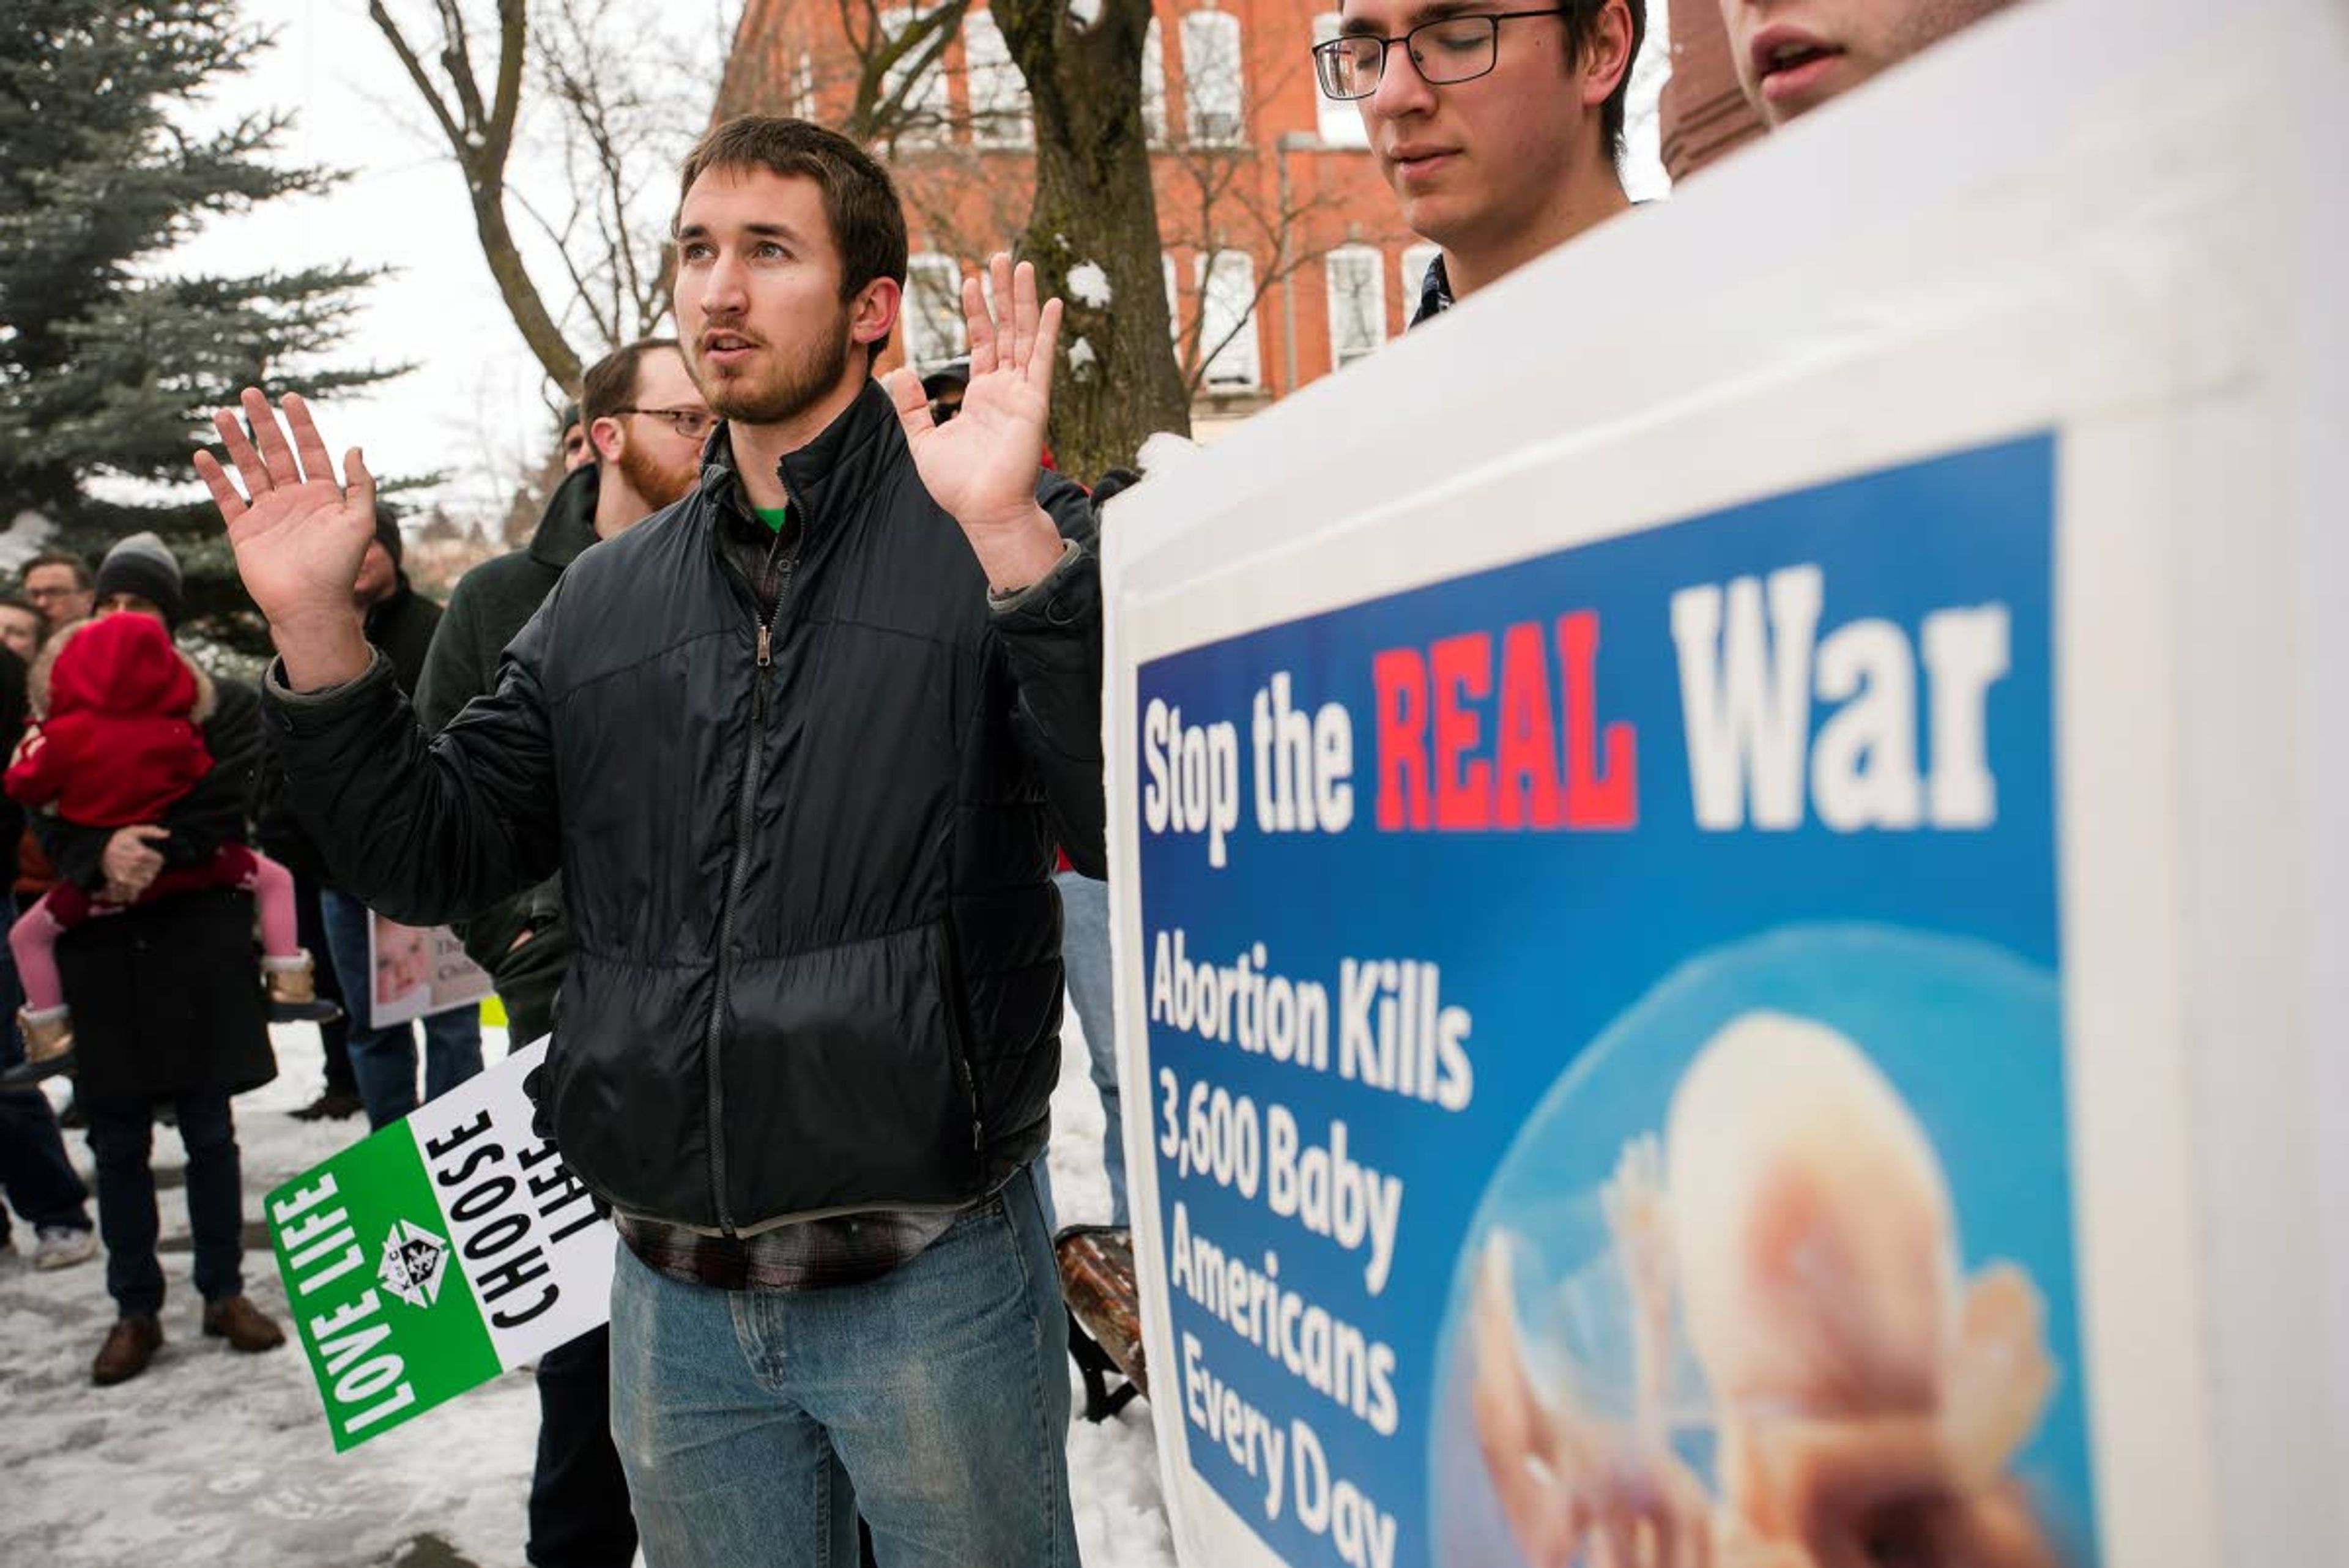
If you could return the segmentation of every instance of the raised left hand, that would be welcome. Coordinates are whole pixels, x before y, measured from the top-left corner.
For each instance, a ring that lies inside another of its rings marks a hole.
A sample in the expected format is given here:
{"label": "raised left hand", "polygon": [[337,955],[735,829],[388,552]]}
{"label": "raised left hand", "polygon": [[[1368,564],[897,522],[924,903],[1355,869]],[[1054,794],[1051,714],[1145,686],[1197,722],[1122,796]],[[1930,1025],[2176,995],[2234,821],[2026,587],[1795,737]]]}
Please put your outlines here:
{"label": "raised left hand", "polygon": [[935,422],[918,379],[909,369],[895,372],[887,382],[918,472],[934,499],[960,524],[998,591],[1024,587],[1050,569],[1061,552],[1059,534],[1034,498],[1046,433],[1061,310],[1058,298],[1038,305],[1034,266],[999,253],[989,262],[996,306],[990,309],[976,275],[964,281],[963,300],[970,346],[970,377],[959,415],[944,426]]}

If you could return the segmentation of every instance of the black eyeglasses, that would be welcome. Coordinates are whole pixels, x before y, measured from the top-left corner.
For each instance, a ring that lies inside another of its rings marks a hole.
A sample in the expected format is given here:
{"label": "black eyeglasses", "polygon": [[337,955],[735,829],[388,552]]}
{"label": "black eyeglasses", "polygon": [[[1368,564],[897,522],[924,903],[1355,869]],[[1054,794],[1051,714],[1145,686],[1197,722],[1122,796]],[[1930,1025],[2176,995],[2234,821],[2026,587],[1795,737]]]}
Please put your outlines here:
{"label": "black eyeglasses", "polygon": [[1568,16],[1567,8],[1552,8],[1447,17],[1423,24],[1397,38],[1350,34],[1314,46],[1317,81],[1322,93],[1334,100],[1350,101],[1368,98],[1379,88],[1391,46],[1403,44],[1418,74],[1430,85],[1450,85],[1475,79],[1491,72],[1496,64],[1498,26],[1504,20]]}
{"label": "black eyeglasses", "polygon": [[660,419],[670,424],[681,437],[696,441],[704,437],[719,423],[718,416],[705,409],[658,409],[628,407],[613,410],[614,414],[641,414]]}

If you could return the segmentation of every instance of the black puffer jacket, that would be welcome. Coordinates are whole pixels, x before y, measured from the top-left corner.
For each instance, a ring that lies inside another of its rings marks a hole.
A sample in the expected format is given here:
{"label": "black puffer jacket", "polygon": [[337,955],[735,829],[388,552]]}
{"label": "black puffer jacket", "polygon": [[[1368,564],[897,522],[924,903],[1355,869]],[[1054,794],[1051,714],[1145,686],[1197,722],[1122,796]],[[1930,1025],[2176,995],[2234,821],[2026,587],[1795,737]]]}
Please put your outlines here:
{"label": "black puffer jacket", "polygon": [[429,924],[471,913],[560,867],[575,948],[541,1108],[574,1170],[622,1211],[730,1231],[850,1210],[959,1207],[987,1193],[1045,1146],[1062,984],[1052,845],[1097,875],[1102,859],[1100,588],[1090,509],[1075,486],[1054,488],[1046,505],[1074,547],[1057,570],[1008,607],[993,607],[968,543],[921,485],[887,395],[870,384],[849,410],[781,467],[805,540],[777,610],[764,668],[755,595],[720,550],[720,513],[746,507],[720,431],[698,493],[577,560],[507,654],[498,686],[428,744],[379,658],[366,678],[334,691],[296,698],[273,675],[270,692],[294,805],[322,842],[341,882],[397,919]]}
{"label": "black puffer jacket", "polygon": [[[526,549],[480,563],[461,576],[436,628],[412,693],[415,708],[428,732],[438,733],[471,700],[494,690],[503,650],[528,623],[570,564],[597,541],[595,519],[600,476],[592,462],[570,472],[555,489]],[[545,948],[515,960],[515,940],[527,929],[544,936],[561,915],[559,877],[458,923],[467,955],[496,979],[521,1042],[535,1037],[530,1031],[553,1001],[540,961],[549,956]],[[521,997],[509,992],[508,974],[515,964],[538,975],[531,990],[542,995],[523,1017]]]}

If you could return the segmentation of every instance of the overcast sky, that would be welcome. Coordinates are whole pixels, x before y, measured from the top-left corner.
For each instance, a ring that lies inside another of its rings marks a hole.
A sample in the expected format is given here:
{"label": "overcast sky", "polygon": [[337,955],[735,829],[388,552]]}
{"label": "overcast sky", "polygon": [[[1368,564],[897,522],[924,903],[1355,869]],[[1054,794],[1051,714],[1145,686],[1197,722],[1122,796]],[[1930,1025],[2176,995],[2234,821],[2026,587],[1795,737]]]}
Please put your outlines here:
{"label": "overcast sky", "polygon": [[[366,396],[349,395],[319,410],[325,437],[336,451],[361,444],[378,475],[450,472],[448,499],[490,514],[502,510],[515,462],[543,452],[549,420],[544,380],[502,304],[474,233],[464,186],[390,48],[368,19],[365,0],[243,0],[245,16],[277,32],[278,41],[247,77],[229,79],[199,119],[276,107],[297,114],[283,150],[286,160],[347,169],[352,177],[327,197],[275,202],[249,215],[215,223],[167,262],[171,270],[252,271],[349,261],[394,269],[362,295],[363,307],[342,361],[414,363],[417,369]],[[685,0],[684,4],[631,7],[667,35],[662,46],[700,56],[708,69],[679,74],[678,88],[700,116],[709,100],[739,0]],[[524,128],[539,143],[518,152],[512,176],[526,189],[545,190],[561,182],[542,119]],[[421,48],[437,37],[421,0],[391,0],[391,9]],[[494,35],[475,41],[476,61],[486,77],[494,55]],[[541,288],[555,296],[557,277],[542,268]]]}

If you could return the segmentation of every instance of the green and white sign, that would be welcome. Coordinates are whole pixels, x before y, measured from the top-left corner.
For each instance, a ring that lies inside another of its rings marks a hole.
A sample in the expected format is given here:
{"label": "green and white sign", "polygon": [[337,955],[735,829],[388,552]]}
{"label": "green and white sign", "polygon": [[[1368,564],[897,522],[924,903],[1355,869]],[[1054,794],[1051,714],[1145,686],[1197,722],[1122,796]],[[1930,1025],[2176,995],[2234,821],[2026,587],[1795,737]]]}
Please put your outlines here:
{"label": "green and white sign", "polygon": [[607,1321],[616,1234],[553,1149],[533,1135],[523,1078],[544,1056],[542,1041],[269,1194],[265,1210],[299,1339],[316,1377],[336,1451],[348,1450]]}

